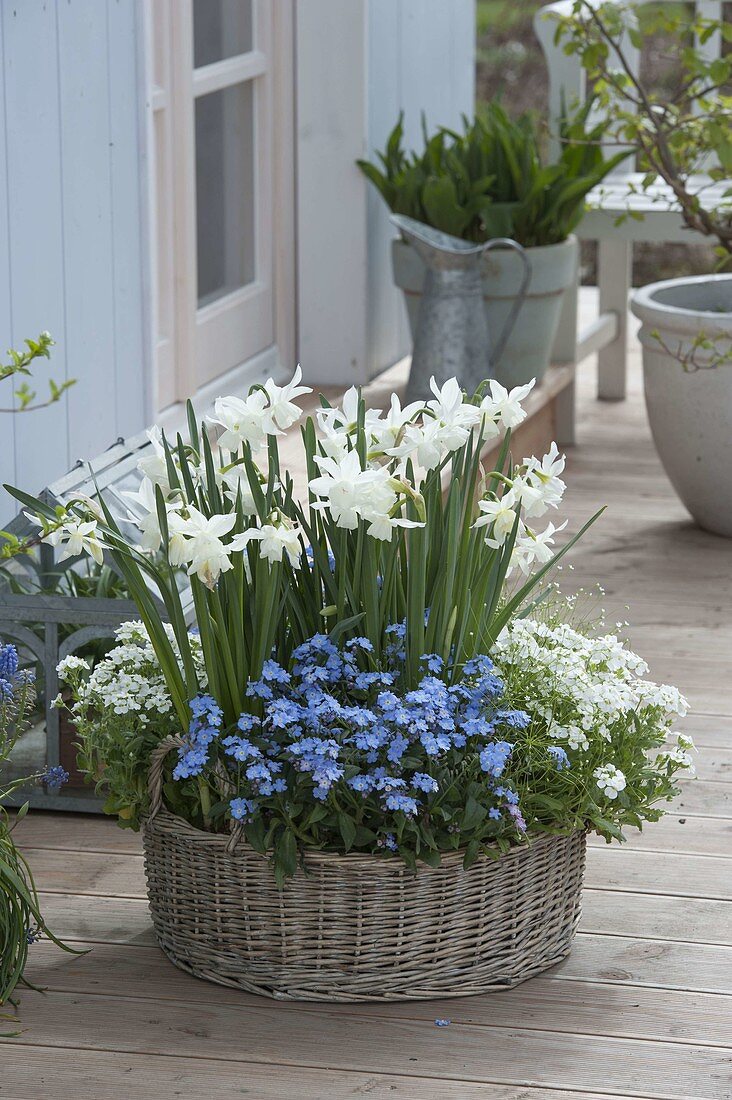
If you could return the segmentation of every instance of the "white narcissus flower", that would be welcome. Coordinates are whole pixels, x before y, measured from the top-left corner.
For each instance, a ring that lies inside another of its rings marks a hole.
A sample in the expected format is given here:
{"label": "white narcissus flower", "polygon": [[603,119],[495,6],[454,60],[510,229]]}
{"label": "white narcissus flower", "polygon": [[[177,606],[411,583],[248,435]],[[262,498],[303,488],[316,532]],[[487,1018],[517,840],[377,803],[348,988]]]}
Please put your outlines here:
{"label": "white narcissus flower", "polygon": [[165,451],[161,429],[156,425],[146,433],[153,448],[142,458],[138,462],[137,466],[139,471],[154,484],[159,485],[166,494],[170,492],[171,487],[169,481]]}
{"label": "white narcissus flower", "polygon": [[[395,445],[386,448],[386,454],[404,461],[413,458],[423,470],[429,471],[438,466],[446,454],[458,449],[466,443],[472,429],[482,420],[479,407],[465,400],[457,378],[448,379],[440,388],[433,376],[429,383],[435,397],[424,404],[425,415],[421,423],[406,423]],[[410,413],[414,415],[414,406],[408,406]],[[484,439],[492,433],[483,431]]]}
{"label": "white narcissus flower", "polygon": [[103,564],[103,546],[98,533],[98,523],[94,520],[84,521],[66,520],[56,534],[56,539],[54,543],[61,551],[58,556],[58,562],[87,553],[99,564]]}
{"label": "white narcissus flower", "polygon": [[489,394],[485,396],[480,406],[481,411],[494,420],[500,420],[504,427],[513,429],[524,421],[527,414],[521,406],[521,402],[528,396],[535,384],[535,378],[527,384],[508,390],[495,380],[491,380],[489,386]]}
{"label": "white narcissus flower", "polygon": [[549,452],[540,460],[534,457],[524,459],[525,470],[523,478],[533,491],[531,506],[527,501],[524,506],[527,516],[538,516],[544,514],[548,507],[557,507],[562,499],[566,486],[559,476],[565,469],[565,456],[559,452],[556,443],[552,442]]}
{"label": "white narcissus flower", "polygon": [[[236,453],[245,442],[255,450],[262,446],[266,439],[268,428],[276,428],[269,419],[267,409],[268,397],[264,390],[256,389],[244,399],[232,396],[217,399],[214,404],[214,416],[208,418],[209,422],[216,427],[224,429],[216,440],[221,450]],[[268,434],[275,434],[274,430]]]}
{"label": "white narcissus flower", "polygon": [[189,505],[186,518],[172,511],[168,514],[171,536],[168,551],[169,559],[172,565],[189,564],[188,575],[196,574],[207,587],[213,588],[221,573],[232,569],[230,558],[231,547],[223,545],[222,536],[228,533],[236,522],[236,514],[205,516],[198,510]]}
{"label": "white narcissus flower", "polygon": [[426,525],[422,522],[405,519],[398,517],[392,517],[387,514],[375,514],[369,516],[367,520],[368,524],[367,533],[372,537],[382,541],[391,541],[393,536],[394,530],[399,527],[404,528],[418,528]]}
{"label": "white narcissus flower", "polygon": [[493,548],[500,548],[512,531],[516,520],[518,503],[512,488],[504,493],[500,499],[486,499],[479,501],[478,506],[482,514],[474,521],[473,528],[479,528],[485,526],[492,527],[492,534],[485,537],[486,544]]}
{"label": "white narcissus flower", "polygon": [[240,496],[242,510],[245,514],[250,515],[256,513],[256,508],[247,470],[241,462],[216,472],[216,481],[234,501]]}
{"label": "white narcissus flower", "polygon": [[554,552],[552,548],[555,535],[566,527],[567,520],[557,528],[550,522],[543,532],[533,532],[527,528],[517,539],[514,549],[512,564],[517,565],[524,574],[528,575],[536,562],[542,565],[550,561]]}
{"label": "white narcissus flower", "polygon": [[360,517],[368,519],[369,515],[389,512],[396,502],[397,494],[387,485],[391,477],[386,469],[370,469],[362,470],[358,453],[350,450],[341,461],[316,455],[315,459],[322,472],[320,476],[311,480],[309,486],[312,492],[321,499],[315,506],[321,509],[327,508],[337,526],[348,529],[356,529]]}
{"label": "white narcissus flower", "polygon": [[160,549],[162,538],[158,519],[155,486],[150,478],[144,477],[137,492],[124,491],[122,495],[145,512],[141,517],[133,512],[129,513],[133,521],[141,532],[140,549],[153,553]]}
{"label": "white narcissus flower", "polygon": [[293,567],[299,567],[302,551],[302,545],[300,539],[301,532],[299,526],[284,522],[284,517],[278,516],[275,522],[267,523],[257,528],[251,528],[232,538],[231,549],[238,551],[244,550],[250,541],[258,541],[260,545],[260,556],[273,563],[282,561],[285,554]]}
{"label": "white narcissus flower", "polygon": [[272,427],[268,434],[275,434],[277,429],[285,431],[298,421],[302,411],[294,402],[296,398],[312,392],[311,388],[298,385],[302,379],[302,372],[299,364],[290,382],[281,387],[277,386],[270,377],[263,385],[269,399],[267,411]]}
{"label": "white narcissus flower", "polygon": [[369,421],[369,427],[377,448],[383,450],[397,446],[401,440],[405,428],[413,419],[423,406],[420,402],[413,402],[402,408],[400,400],[397,394],[392,393],[390,407],[386,414],[382,417],[377,416]]}
{"label": "white narcissus flower", "polygon": [[546,510],[542,490],[533,484],[524,476],[517,473],[513,478],[512,487],[516,499],[521,505],[524,515],[528,518],[542,515]]}
{"label": "white narcissus flower", "polygon": [[386,453],[393,457],[401,459],[405,462],[410,458],[416,459],[417,464],[424,470],[428,471],[437,467],[445,454],[442,442],[442,428],[436,420],[428,420],[421,424],[409,424],[405,426],[401,442],[397,446],[386,449]]}
{"label": "white narcissus flower", "polygon": [[341,407],[333,407],[319,408],[316,412],[316,418],[320,429],[331,435],[336,428],[348,433],[354,430],[357,423],[359,403],[359,392],[357,388],[352,386],[344,393]]}

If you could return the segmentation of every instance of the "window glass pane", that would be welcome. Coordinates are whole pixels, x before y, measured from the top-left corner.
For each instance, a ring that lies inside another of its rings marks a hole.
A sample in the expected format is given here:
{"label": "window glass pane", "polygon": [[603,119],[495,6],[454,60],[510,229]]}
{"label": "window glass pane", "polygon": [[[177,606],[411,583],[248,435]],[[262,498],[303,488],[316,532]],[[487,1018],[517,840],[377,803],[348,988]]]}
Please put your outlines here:
{"label": "window glass pane", "polygon": [[193,0],[194,38],[194,64],[196,68],[250,51],[253,47],[252,12],[252,0]]}
{"label": "window glass pane", "polygon": [[251,282],[255,277],[254,201],[254,89],[252,82],[246,82],[197,98],[195,105],[197,241],[198,304],[202,306]]}

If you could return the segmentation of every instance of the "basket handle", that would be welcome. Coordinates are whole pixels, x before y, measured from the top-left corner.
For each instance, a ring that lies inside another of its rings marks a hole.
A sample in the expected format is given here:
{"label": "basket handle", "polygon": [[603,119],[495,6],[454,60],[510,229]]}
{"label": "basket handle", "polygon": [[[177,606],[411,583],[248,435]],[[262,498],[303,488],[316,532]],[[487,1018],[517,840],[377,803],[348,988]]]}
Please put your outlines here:
{"label": "basket handle", "polygon": [[[148,821],[153,821],[162,808],[163,767],[165,759],[169,752],[176,748],[184,747],[187,743],[183,738],[177,735],[172,735],[163,739],[151,752],[147,786],[150,803]],[[230,822],[231,834],[226,846],[226,852],[231,853],[241,840],[244,831],[241,822]]]}
{"label": "basket handle", "polygon": [[184,747],[186,743],[180,736],[172,735],[163,739],[151,752],[147,785],[150,801],[149,820],[153,820],[162,807],[163,765],[165,759],[169,752],[176,748]]}

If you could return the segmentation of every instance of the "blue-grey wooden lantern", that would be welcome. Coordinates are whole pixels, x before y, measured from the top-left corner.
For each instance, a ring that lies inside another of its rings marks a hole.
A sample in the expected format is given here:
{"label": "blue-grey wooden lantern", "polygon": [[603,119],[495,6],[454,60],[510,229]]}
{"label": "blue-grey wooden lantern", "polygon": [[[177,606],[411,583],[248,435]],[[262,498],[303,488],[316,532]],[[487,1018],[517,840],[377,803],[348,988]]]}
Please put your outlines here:
{"label": "blue-grey wooden lantern", "polygon": [[[13,594],[0,576],[0,638],[17,644],[26,659],[34,660],[43,669],[45,730],[37,726],[21,736],[11,761],[13,774],[24,775],[60,764],[60,712],[51,705],[58,693],[57,666],[60,660],[94,639],[112,639],[115,629],[127,620],[140,618],[134,603],[123,599],[78,597],[44,592],[44,575],[75,569],[80,558],[56,562],[54,548],[42,543],[33,553],[12,559],[12,571],[33,576],[37,590],[29,594]],[[133,539],[135,528],[129,518],[136,508],[121,494],[138,489],[142,478],[137,464],[153,447],[146,433],[127,440],[121,439],[91,463],[78,463],[71,472],[38,495],[52,507],[82,493],[93,498],[98,487],[120,526],[128,526]],[[31,785],[17,790],[9,801],[17,806],[26,801],[39,808],[100,812],[103,800],[95,795],[93,787],[75,788],[66,787],[57,792]],[[37,535],[37,528],[21,513],[3,528],[19,538]],[[192,596],[182,576],[182,601],[187,621],[192,622],[194,615]],[[59,642],[59,624],[71,625],[72,631]],[[164,609],[153,591],[164,618]]]}

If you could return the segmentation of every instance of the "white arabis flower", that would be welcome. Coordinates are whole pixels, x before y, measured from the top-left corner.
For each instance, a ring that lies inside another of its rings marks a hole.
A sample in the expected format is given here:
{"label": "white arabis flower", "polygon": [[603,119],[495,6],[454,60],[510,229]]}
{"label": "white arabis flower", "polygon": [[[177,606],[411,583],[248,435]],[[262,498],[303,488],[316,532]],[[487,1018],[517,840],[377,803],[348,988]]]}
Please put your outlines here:
{"label": "white arabis flower", "polygon": [[687,778],[692,778],[696,773],[695,765],[692,757],[690,753],[682,748],[678,748],[673,750],[666,750],[660,753],[657,758],[657,762],[661,765],[672,763],[676,764],[687,772]]}
{"label": "white arabis flower", "polygon": [[73,678],[74,672],[82,672],[87,673],[91,670],[87,660],[71,653],[61,660],[57,666],[57,673],[60,680],[67,680]]}
{"label": "white arabis flower", "polygon": [[526,412],[521,406],[521,402],[528,396],[535,384],[535,379],[525,385],[513,388],[509,391],[495,380],[491,380],[489,386],[490,393],[485,396],[480,406],[480,411],[492,418],[500,420],[504,427],[512,429],[522,423],[526,416]]}
{"label": "white arabis flower", "polygon": [[293,567],[299,566],[302,550],[299,526],[287,523],[281,514],[277,513],[273,518],[274,522],[264,524],[257,528],[251,528],[233,538],[231,544],[233,550],[243,550],[250,541],[258,541],[260,545],[260,556],[273,563],[282,561],[285,554]]}
{"label": "white arabis flower", "polygon": [[615,800],[620,792],[626,787],[626,778],[622,771],[610,764],[595,769],[593,775],[599,788],[610,800]]}
{"label": "white arabis flower", "polygon": [[479,502],[478,506],[482,514],[476,519],[473,525],[476,528],[491,526],[493,531],[486,538],[486,544],[496,549],[502,545],[513,529],[517,515],[517,500],[512,489],[505,492],[500,499],[484,499]]}
{"label": "white arabis flower", "polygon": [[277,386],[271,378],[264,383],[264,388],[269,398],[268,415],[273,426],[268,434],[275,434],[277,429],[285,431],[298,421],[301,415],[301,410],[294,402],[296,398],[313,391],[308,387],[298,385],[302,379],[302,372],[299,364],[290,382],[281,387]]}
{"label": "white arabis flower", "polygon": [[212,424],[223,429],[217,440],[219,446],[223,451],[237,452],[243,443],[247,443],[255,450],[264,444],[269,429],[273,429],[268,434],[275,434],[276,428],[269,418],[267,410],[267,394],[261,389],[256,389],[245,399],[231,396],[217,399],[214,404],[214,416],[208,418]]}

